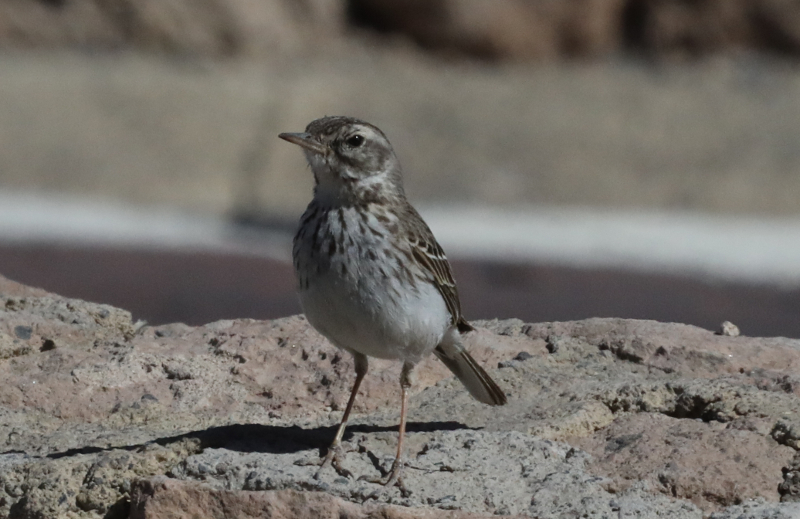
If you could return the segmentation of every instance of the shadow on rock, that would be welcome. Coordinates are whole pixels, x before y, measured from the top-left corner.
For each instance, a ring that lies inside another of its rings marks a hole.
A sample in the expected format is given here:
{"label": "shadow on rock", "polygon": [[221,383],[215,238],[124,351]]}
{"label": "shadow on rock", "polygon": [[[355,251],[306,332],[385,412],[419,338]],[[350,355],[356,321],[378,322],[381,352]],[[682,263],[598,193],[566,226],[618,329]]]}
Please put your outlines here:
{"label": "shadow on rock", "polygon": [[[185,438],[198,438],[203,448],[224,448],[230,451],[278,454],[294,453],[316,448],[322,451],[327,449],[334,437],[338,426],[332,426],[307,429],[296,426],[285,427],[253,424],[238,424],[210,428],[204,431],[197,431],[176,437],[158,440],[158,444],[166,444]],[[409,422],[406,429],[409,433],[420,432],[454,431],[470,428],[453,420],[443,422]],[[397,426],[384,427],[365,424],[356,424],[347,427],[344,439],[349,441],[356,433],[365,434],[384,432],[397,432]]]}

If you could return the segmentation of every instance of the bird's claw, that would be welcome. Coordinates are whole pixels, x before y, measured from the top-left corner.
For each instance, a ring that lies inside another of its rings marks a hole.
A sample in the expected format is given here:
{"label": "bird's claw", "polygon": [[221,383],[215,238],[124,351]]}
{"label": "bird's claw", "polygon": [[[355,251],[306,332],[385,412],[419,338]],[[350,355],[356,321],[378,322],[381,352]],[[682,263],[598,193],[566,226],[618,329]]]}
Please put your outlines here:
{"label": "bird's claw", "polygon": [[399,489],[403,497],[407,497],[412,494],[405,486],[403,482],[402,475],[404,464],[402,460],[396,459],[393,464],[386,481],[384,481],[380,478],[369,478],[365,476],[360,477],[359,480],[381,485],[381,488],[373,492],[363,500],[377,499],[379,497],[389,488],[396,485]]}
{"label": "bird's claw", "polygon": [[342,466],[342,460],[345,456],[340,443],[330,447],[326,455],[319,463],[319,468],[314,476],[314,480],[319,480],[321,473],[326,466],[330,465],[341,477],[352,478],[353,474],[347,469]]}

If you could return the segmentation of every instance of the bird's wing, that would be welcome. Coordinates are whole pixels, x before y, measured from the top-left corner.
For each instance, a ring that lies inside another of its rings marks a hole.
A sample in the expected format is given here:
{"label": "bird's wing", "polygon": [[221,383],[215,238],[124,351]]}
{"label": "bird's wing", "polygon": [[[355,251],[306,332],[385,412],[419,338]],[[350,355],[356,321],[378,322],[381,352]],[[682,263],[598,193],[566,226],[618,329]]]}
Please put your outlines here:
{"label": "bird's wing", "polygon": [[436,287],[441,294],[452,319],[452,323],[458,327],[459,331],[464,332],[474,329],[464,318],[461,313],[461,307],[456,284],[452,274],[451,267],[443,250],[424,221],[413,208],[408,206],[416,218],[411,217],[414,224],[410,230],[409,241],[413,256],[429,275],[429,279]]}

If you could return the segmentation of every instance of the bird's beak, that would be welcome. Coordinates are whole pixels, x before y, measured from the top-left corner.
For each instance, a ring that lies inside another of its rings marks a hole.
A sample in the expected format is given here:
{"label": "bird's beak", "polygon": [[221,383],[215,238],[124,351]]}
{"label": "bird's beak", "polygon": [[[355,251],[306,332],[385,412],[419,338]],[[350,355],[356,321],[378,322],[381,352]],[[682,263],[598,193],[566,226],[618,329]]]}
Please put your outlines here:
{"label": "bird's beak", "polygon": [[308,133],[282,133],[278,135],[282,139],[294,144],[298,145],[303,148],[312,152],[324,155],[328,148],[315,139]]}

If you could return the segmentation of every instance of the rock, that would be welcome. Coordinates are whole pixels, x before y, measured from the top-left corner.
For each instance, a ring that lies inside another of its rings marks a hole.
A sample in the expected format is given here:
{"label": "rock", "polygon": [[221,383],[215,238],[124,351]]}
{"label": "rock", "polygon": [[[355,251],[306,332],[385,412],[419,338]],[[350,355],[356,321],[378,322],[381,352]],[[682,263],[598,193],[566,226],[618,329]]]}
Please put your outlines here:
{"label": "rock", "polygon": [[640,413],[617,419],[612,425],[588,437],[576,440],[574,444],[592,455],[593,459],[589,466],[592,472],[613,477],[615,490],[618,491],[643,480],[666,495],[690,500],[703,510],[712,511],[718,507],[738,504],[745,500],[761,497],[774,502],[779,501],[778,486],[781,482],[781,468],[790,462],[794,454],[794,449],[779,444],[763,433],[738,427],[733,423],[709,422],[674,418],[661,414]]}
{"label": "rock", "polygon": [[800,50],[800,30],[796,21],[800,15],[800,6],[795,2],[784,0],[704,0],[692,2],[685,2],[670,0],[636,0],[630,2],[626,12],[628,24],[626,28],[630,44],[652,55],[669,56],[693,56],[718,51],[727,51],[745,48],[757,49],[797,55]]}
{"label": "rock", "polygon": [[189,506],[200,517],[219,517],[222,509],[258,515],[267,510],[314,515],[319,510],[355,517],[426,517],[446,512],[452,517],[483,517],[494,513],[552,517],[636,515],[640,517],[735,517],[734,509],[759,517],[788,517],[796,511],[796,451],[800,446],[800,402],[796,393],[800,340],[729,337],[686,325],[617,319],[532,324],[516,320],[476,322],[477,331],[465,338],[471,353],[509,394],[508,406],[492,407],[476,403],[440,363],[432,357],[420,364],[410,403],[404,487],[387,489],[358,477],[383,478],[393,458],[399,409],[399,365],[372,360],[343,442],[345,475],[328,466],[315,480],[319,455],[331,441],[354,375],[350,357],[325,342],[301,316],[268,321],[226,320],[195,328],[181,324],[138,328],[125,310],[67,298],[0,279],[0,480],[0,517],[168,517]]}
{"label": "rock", "polygon": [[422,46],[440,51],[463,53],[488,59],[544,59],[551,60],[567,57],[589,57],[607,54],[621,47],[621,23],[625,2],[621,0],[552,0],[533,2],[522,0],[496,0],[489,2],[478,0],[407,0],[400,2],[389,0],[352,0],[350,10],[357,22],[383,31],[407,34]]}
{"label": "rock", "polygon": [[0,42],[3,46],[122,48],[128,47],[184,55],[230,56],[236,54],[264,54],[283,50],[313,47],[323,41],[327,44],[342,27],[344,4],[339,0],[311,0],[299,8],[290,0],[275,0],[267,3],[248,0],[206,0],[200,3],[181,0],[151,1],[61,0],[36,2],[17,0],[0,4]]}
{"label": "rock", "polygon": [[[431,507],[447,510],[463,510],[486,515],[505,515],[581,517],[591,514],[610,514],[619,508],[650,516],[659,510],[672,512],[672,517],[700,517],[699,511],[693,506],[636,488],[623,495],[612,495],[602,487],[605,480],[585,471],[586,455],[566,445],[543,440],[518,432],[497,433],[457,430],[440,430],[430,433],[411,433],[408,443],[410,463],[401,488],[384,489],[380,484],[343,477],[331,468],[326,469],[319,479],[315,478],[318,451],[302,445],[296,436],[291,446],[283,442],[260,448],[256,436],[245,443],[223,449],[208,449],[201,454],[188,458],[172,472],[177,478],[200,481],[215,488],[258,491],[305,490],[325,492],[348,500],[395,504],[415,509]],[[355,474],[378,479],[385,477],[393,458],[394,434],[382,433],[367,435],[358,434],[344,445],[348,456],[343,465]]]}
{"label": "rock", "polygon": [[733,51],[746,48],[796,55],[800,52],[799,5],[789,0],[704,0],[688,2],[672,0],[550,0],[531,2],[523,0],[497,0],[490,2],[474,0],[353,0],[350,6],[357,22],[385,32],[404,33],[426,48],[493,59],[551,60],[564,58],[606,56],[624,49],[636,51],[655,57],[693,56],[721,51]]}
{"label": "rock", "polygon": [[800,517],[800,505],[796,504],[790,505],[776,506],[761,499],[756,499],[741,505],[731,506],[723,511],[714,513],[709,516],[709,519],[792,519],[796,517]]}
{"label": "rock", "polygon": [[16,0],[0,3],[0,43],[6,46],[123,48],[127,47],[185,55],[268,55],[283,52],[319,51],[335,43],[351,24],[369,27],[384,33],[401,33],[435,52],[456,53],[488,59],[545,60],[607,56],[628,48],[654,56],[684,56],[749,48],[796,55],[800,52],[800,30],[797,23],[800,7],[790,0],[707,0],[688,2],[669,0],[499,0],[316,0],[299,3],[289,0],[259,2],[252,0],[206,0],[197,4],[186,0],[142,1],[120,0],[62,0],[32,1]]}
{"label": "rock", "polygon": [[[141,446],[135,450],[117,449],[102,450],[95,453],[72,453],[52,459],[15,454],[0,455],[0,483],[5,488],[7,510],[0,509],[0,513],[7,511],[9,517],[61,517],[85,511],[91,517],[126,517],[132,481],[136,478],[164,473],[181,460],[198,451],[200,444],[197,440],[182,439],[165,445],[151,444]],[[14,497],[16,502],[8,503],[8,496]]]}
{"label": "rock", "polygon": [[347,502],[324,492],[303,492],[291,490],[249,492],[222,490],[199,484],[179,481],[162,477],[158,477],[148,480],[137,480],[134,484],[131,515],[131,519],[148,519],[179,516],[189,516],[197,519],[227,517],[268,517],[276,519],[296,519],[310,518],[331,519],[344,517],[362,519],[425,519],[442,517],[448,519],[477,519],[486,515],[460,512],[422,509],[408,509],[396,506],[363,506]]}
{"label": "rock", "polygon": [[738,327],[734,324],[729,321],[724,321],[720,326],[719,330],[717,332],[718,335],[723,335],[728,336],[735,337],[740,335],[740,331]]}
{"label": "rock", "polygon": [[791,462],[782,468],[783,480],[778,487],[778,491],[781,496],[781,501],[788,502],[800,502],[800,456],[796,453]]}

